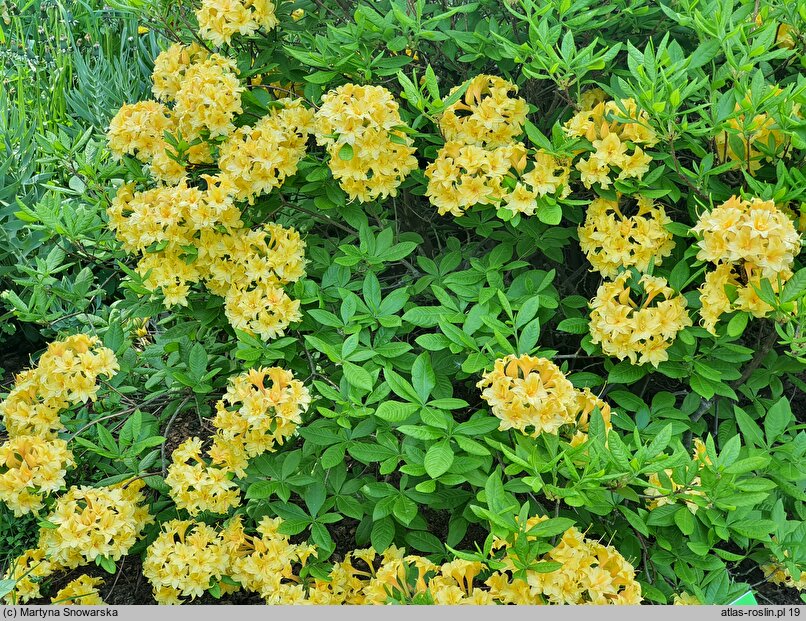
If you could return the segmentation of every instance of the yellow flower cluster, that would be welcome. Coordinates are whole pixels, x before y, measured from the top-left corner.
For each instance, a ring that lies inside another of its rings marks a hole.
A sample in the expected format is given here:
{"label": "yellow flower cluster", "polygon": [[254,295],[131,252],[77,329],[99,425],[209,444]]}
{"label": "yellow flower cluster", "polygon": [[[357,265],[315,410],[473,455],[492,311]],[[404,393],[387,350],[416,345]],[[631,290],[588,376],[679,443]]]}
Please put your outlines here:
{"label": "yellow flower cluster", "polygon": [[293,373],[277,367],[252,369],[231,379],[226,394],[216,403],[216,415],[212,422],[217,431],[208,454],[212,464],[208,465],[202,455],[202,442],[197,438],[188,439],[174,451],[165,481],[170,488],[170,494],[179,509],[186,509],[192,517],[204,510],[222,514],[240,503],[240,492],[237,484],[233,482],[233,476],[243,477],[249,460],[268,451],[272,451],[294,433],[311,401],[309,392],[299,380],[294,379]]}
{"label": "yellow flower cluster", "polygon": [[486,568],[481,562],[457,559],[438,565],[424,557],[416,555],[406,555],[405,550],[392,545],[379,555],[372,549],[357,549],[347,554],[342,562],[334,564],[327,581],[316,578],[309,592],[310,603],[329,605],[383,605],[393,601],[410,601],[417,598],[421,601],[433,601],[435,605],[484,604],[495,604],[492,592],[474,585],[474,578]]}
{"label": "yellow flower cluster", "polygon": [[[119,156],[132,155],[149,164],[154,177],[171,185],[135,192],[133,184],[122,185],[108,210],[109,224],[127,251],[141,254],[137,267],[148,290],[161,292],[166,306],[187,305],[191,286],[202,281],[211,292],[224,298],[226,315],[233,327],[268,339],[283,335],[288,324],[300,320],[299,302],[290,299],[282,287],[304,276],[304,243],[296,232],[276,225],[266,225],[260,230],[245,229],[236,201],[254,202],[257,197],[278,187],[296,171],[313,127],[313,114],[297,100],[283,99],[273,103],[270,113],[253,125],[235,128],[234,119],[241,111],[240,95],[243,89],[233,60],[208,52],[196,44],[188,46],[174,44],[157,57],[152,78],[154,95],[166,103],[145,102],[123,107],[109,126],[110,149]],[[247,0],[243,2],[205,2],[200,10],[212,31],[223,33],[229,27],[244,34],[255,24],[264,27],[275,6],[267,0]],[[217,143],[219,174],[201,176],[201,183],[191,185],[186,176],[186,164],[214,163],[211,142]],[[187,162],[168,155],[164,131],[180,136],[188,145]]]}
{"label": "yellow flower cluster", "polygon": [[690,594],[684,591],[680,594],[673,594],[673,605],[702,605],[702,603],[697,597]]}
{"label": "yellow flower cluster", "polygon": [[782,564],[771,558],[769,563],[760,565],[760,568],[764,574],[765,579],[775,584],[784,586],[802,591],[806,591],[806,569],[802,570],[798,580],[794,580],[791,571]]}
{"label": "yellow flower cluster", "polygon": [[599,288],[595,298],[591,301],[590,330],[593,344],[601,343],[603,353],[622,359],[628,358],[632,364],[644,364],[648,362],[657,367],[659,363],[668,359],[667,351],[679,331],[691,325],[691,320],[686,311],[686,299],[681,295],[676,295],[663,278],[643,275],[639,282],[646,296],[640,306],[633,299],[629,284],[630,272],[624,272],[611,281],[606,281]]}
{"label": "yellow flower cluster", "polygon": [[[763,201],[757,198],[746,200],[734,196],[711,211],[702,215],[692,230],[700,238],[697,259],[717,264],[715,268],[707,274],[699,292],[702,305],[700,313],[704,327],[715,335],[715,326],[722,314],[736,310],[746,311],[757,317],[764,316],[773,309],[758,297],[755,288],[759,286],[761,279],[768,279],[775,290],[792,276],[792,265],[801,248],[800,236],[789,217],[775,206],[774,201]],[[725,287],[735,288],[736,298],[732,302]]]}
{"label": "yellow flower cluster", "polygon": [[170,488],[170,495],[178,509],[186,509],[190,515],[194,516],[203,511],[223,514],[240,503],[240,492],[237,484],[233,482],[230,472],[219,468],[208,466],[202,456],[202,442],[197,438],[192,438],[185,441],[173,451],[172,458],[165,481]]}
{"label": "yellow flower cluster", "polygon": [[[304,243],[296,231],[269,223],[260,230],[252,230],[244,227],[232,198],[234,185],[227,176],[206,178],[208,186],[204,191],[188,186],[184,180],[175,186],[155,188],[135,194],[131,184],[122,185],[108,210],[109,224],[127,251],[142,253],[137,269],[145,278],[144,285],[153,291],[162,290],[165,306],[186,305],[191,283],[203,281],[211,292],[224,297],[226,314],[232,326],[267,339],[282,335],[289,324],[300,320],[299,301],[291,300],[281,287],[304,276]],[[195,260],[188,261],[188,248],[196,248]]]}
{"label": "yellow flower cluster", "polygon": [[501,420],[499,430],[516,429],[526,434],[532,429],[531,436],[536,437],[541,433],[557,434],[562,426],[573,425],[571,440],[572,447],[586,442],[591,412],[599,407],[607,430],[611,429],[609,405],[591,393],[589,389],[577,390],[554,363],[547,359],[523,355],[519,357],[510,355],[495,361],[493,370],[483,375],[477,386],[483,389],[481,396],[489,405],[493,414]]}
{"label": "yellow flower cluster", "polygon": [[576,391],[575,418],[575,426],[573,429],[573,434],[570,439],[570,444],[573,448],[587,442],[588,436],[590,417],[596,408],[598,408],[602,417],[606,434],[612,429],[611,416],[611,408],[609,404],[593,394],[589,388],[587,387]]}
{"label": "yellow flower cluster", "polygon": [[650,486],[643,491],[645,495],[654,498],[647,503],[647,507],[650,511],[662,506],[676,503],[676,495],[684,493],[683,500],[690,513],[695,514],[699,507],[696,503],[689,499],[689,497],[696,496],[704,497],[704,493],[697,488],[701,485],[701,480],[699,476],[695,477],[687,487],[673,480],[673,469],[666,469],[663,471],[671,484],[671,489],[666,488],[661,481],[658,473],[651,473],[648,479]]}
{"label": "yellow flower cluster", "polygon": [[236,129],[232,122],[235,115],[242,112],[240,96],[244,88],[237,79],[237,69],[233,60],[213,53],[204,60],[188,66],[182,79],[181,85],[174,98],[174,113],[177,119],[177,127],[183,138],[189,142],[206,134],[212,139],[221,136],[228,136]]}
{"label": "yellow flower cluster", "polygon": [[52,604],[67,605],[106,605],[96,588],[104,583],[103,578],[94,578],[87,575],[83,575],[71,581],[54,596],[51,601]]}
{"label": "yellow flower cluster", "polygon": [[[394,601],[418,601],[444,605],[467,604],[533,604],[554,603],[633,604],[641,602],[641,590],[634,578],[634,569],[614,548],[586,539],[574,528],[567,530],[560,543],[540,560],[561,562],[563,567],[550,575],[529,571],[525,580],[513,577],[517,560],[508,550],[504,557],[505,571],[496,571],[482,584],[477,584],[477,577],[489,571],[483,562],[454,559],[439,565],[422,556],[410,555],[393,545],[378,555],[372,548],[348,551],[341,561],[333,563],[327,576],[300,577],[300,571],[317,552],[316,547],[307,543],[291,543],[290,538],[279,532],[283,522],[280,518],[263,517],[252,535],[246,533],[239,516],[235,516],[220,530],[192,521],[173,520],[162,525],[162,532],[146,551],[144,574],[152,585],[155,598],[160,604],[182,604],[185,598],[196,599],[216,582],[223,592],[234,592],[240,588],[260,594],[269,604],[382,605]],[[508,541],[496,540],[493,548],[510,548]],[[530,518],[530,527],[547,518]]]}
{"label": "yellow flower cluster", "polygon": [[302,423],[301,415],[308,407],[311,401],[309,392],[301,382],[295,379],[292,372],[277,367],[252,369],[232,379],[225,395],[216,405],[216,415],[211,423],[217,430],[209,454],[213,463],[241,477],[245,475],[245,470],[248,460],[268,451],[273,451],[295,432],[297,426]]}
{"label": "yellow flower cluster", "polygon": [[[498,205],[509,192],[505,183],[511,169],[525,169],[527,153],[523,143],[516,143],[488,148],[457,142],[447,142],[439,151],[436,160],[428,165],[425,173],[429,180],[426,194],[440,215],[451,214],[458,217],[475,205]],[[521,188],[515,195],[510,210],[520,205],[520,210],[526,213],[533,213],[536,206],[534,199],[530,202],[523,192],[529,188]],[[525,200],[527,204],[525,207],[520,204]]]}
{"label": "yellow flower cluster", "polygon": [[170,132],[175,131],[175,122],[170,111],[164,104],[154,101],[145,100],[132,104],[124,104],[111,121],[107,134],[109,150],[119,157],[125,155],[133,155],[143,162],[150,162],[167,148],[163,132]]}
{"label": "yellow flower cluster", "polygon": [[234,62],[217,54],[209,54],[197,46],[184,47],[176,44],[159,54],[152,77],[154,95],[168,103],[173,102],[173,108],[155,101],[143,101],[122,106],[111,122],[107,135],[110,149],[115,156],[131,155],[148,165],[152,175],[158,180],[170,184],[180,183],[186,173],[185,164],[164,137],[166,132],[187,142],[190,146],[186,153],[187,161],[194,164],[211,163],[212,158],[209,145],[206,141],[231,134],[235,129],[233,122],[235,115],[242,112],[240,96],[243,89],[238,80]]}
{"label": "yellow flower cluster", "polygon": [[304,567],[310,555],[316,556],[316,547],[307,543],[295,544],[290,543],[289,537],[278,532],[283,520],[279,518],[263,517],[256,529],[257,533],[252,536],[246,534],[240,521],[240,516],[236,516],[221,534],[229,553],[229,576],[241,584],[244,589],[260,594],[268,604],[289,604],[302,603],[306,596],[303,584],[294,573],[295,566]]}
{"label": "yellow flower cluster", "polygon": [[241,229],[232,235],[203,237],[212,240],[205,250],[211,263],[205,285],[214,293],[223,296],[225,313],[230,323],[234,328],[258,335],[265,340],[282,336],[288,325],[301,320],[300,302],[289,297],[281,286],[294,282],[304,275],[305,260],[304,255],[305,244],[297,231],[274,224],[266,224],[259,230]]}
{"label": "yellow flower cluster", "polygon": [[612,184],[614,168],[618,170],[617,179],[634,178],[641,179],[648,170],[652,158],[644,152],[642,147],[651,147],[658,143],[658,139],[653,129],[648,125],[648,116],[644,111],[638,110],[636,102],[632,99],[623,99],[618,103],[614,101],[602,101],[598,91],[583,100],[583,104],[592,104],[591,108],[585,107],[571,118],[563,127],[567,135],[586,139],[591,143],[593,151],[587,159],[580,160],[575,167],[581,174],[581,180],[587,189],[597,182],[604,190]]}
{"label": "yellow flower cluster", "polygon": [[167,102],[173,101],[181,86],[186,71],[191,65],[206,60],[209,54],[205,48],[194,42],[187,46],[179,43],[175,43],[162,52],[156,57],[152,74],[152,92],[158,100]]}
{"label": "yellow flower cluster", "polygon": [[[110,226],[127,251],[142,253],[137,269],[146,278],[144,284],[151,290],[161,289],[168,307],[178,304],[186,305],[189,283],[199,282],[203,275],[203,261],[186,262],[187,248],[196,246],[201,231],[220,227],[227,231],[241,227],[240,214],[223,184],[215,185],[210,181],[206,192],[190,186],[183,179],[177,186],[158,187],[135,194],[133,184],[122,185],[107,211]],[[160,248],[154,252],[147,251],[154,248]]]}
{"label": "yellow flower cluster", "polygon": [[[557,545],[539,560],[546,562],[560,562],[562,567],[552,572],[544,573],[526,570],[526,580],[514,579],[505,589],[510,599],[504,603],[530,604],[549,603],[553,604],[634,605],[641,603],[641,588],[635,577],[634,567],[614,548],[586,538],[578,529],[572,527],[565,531]],[[512,550],[510,542],[495,538],[494,549],[505,548],[507,553],[502,560],[506,564],[505,571],[515,572],[518,559]],[[549,519],[545,516],[535,516],[526,521],[527,529]],[[504,582],[506,573],[496,572],[486,583]]]}
{"label": "yellow flower cluster", "polygon": [[256,197],[269,192],[283,184],[286,178],[295,174],[299,162],[305,154],[308,136],[313,130],[313,113],[302,105],[300,101],[285,98],[276,102],[276,106],[252,127],[246,126],[239,128],[221,145],[218,164],[222,176],[227,176],[236,189],[235,198],[253,204]]}
{"label": "yellow flower cluster", "polygon": [[664,226],[672,222],[667,216],[663,207],[647,197],[639,195],[634,198],[638,209],[636,215],[626,216],[619,205],[619,200],[614,201],[599,197],[593,200],[588,207],[584,224],[578,228],[580,246],[594,268],[607,278],[614,278],[618,273],[619,267],[634,267],[641,272],[645,272],[653,260],[655,265],[660,265],[663,258],[669,255],[674,247],[673,235]]}
{"label": "yellow flower cluster", "polygon": [[735,105],[734,112],[739,114],[727,120],[727,129],[714,137],[718,161],[725,162],[729,160],[747,164],[750,174],[754,174],[762,165],[764,161],[773,162],[776,156],[782,152],[787,143],[786,135],[782,133],[776,120],[767,113],[756,114],[750,119],[741,109],[750,107],[751,103],[749,94],[742,102]]}
{"label": "yellow flower cluster", "polygon": [[[143,528],[154,520],[149,513],[142,490],[144,483],[140,479],[101,488],[72,487],[56,501],[53,511],[47,518],[48,526],[41,528],[37,547],[27,550],[11,563],[4,577],[15,581],[14,589],[4,597],[7,603],[23,603],[42,596],[40,589],[42,581],[58,571],[80,567],[102,556],[117,562],[142,535]],[[93,587],[99,583],[83,576],[69,584],[54,597],[54,601],[84,595],[88,599],[71,603],[101,604]]]}
{"label": "yellow flower cluster", "polygon": [[[471,79],[461,99],[447,107],[439,119],[439,127],[446,141],[492,148],[511,144],[522,132],[529,106],[524,99],[510,96],[518,91],[515,85],[497,76],[487,75],[479,75]],[[454,87],[450,94],[454,93],[459,87]]]}
{"label": "yellow flower cluster", "polygon": [[43,580],[62,568],[45,557],[45,552],[40,548],[33,548],[27,550],[11,562],[4,576],[4,580],[13,580],[15,584],[13,589],[4,598],[7,604],[20,604],[42,597],[40,588]]}
{"label": "yellow flower cluster", "polygon": [[49,439],[33,436],[15,436],[0,446],[0,498],[13,512],[16,517],[42,508],[44,496],[57,491],[65,485],[66,468],[75,466],[73,456],[65,441],[57,438]]}
{"label": "yellow flower cluster", "polygon": [[65,568],[74,568],[93,561],[100,556],[116,561],[126,554],[140,537],[145,526],[154,520],[145,504],[146,499],[142,491],[144,484],[142,480],[133,480],[129,482],[101,488],[73,487],[57,499],[52,512],[47,519],[53,527],[41,528],[38,546],[52,563]]}
{"label": "yellow flower cluster", "polygon": [[496,360],[492,371],[483,375],[477,386],[483,389],[481,396],[489,405],[493,414],[501,419],[499,430],[516,429],[526,434],[528,428],[533,428],[535,437],[541,433],[556,434],[561,426],[574,423],[574,411],[576,403],[576,391],[571,383],[554,363],[547,359],[523,355],[519,357],[510,355]]}
{"label": "yellow flower cluster", "polygon": [[18,516],[40,509],[45,496],[64,487],[67,468],[76,465],[65,441],[57,438],[57,433],[62,427],[60,412],[73,405],[95,399],[98,389],[97,379],[101,375],[112,376],[120,368],[112,350],[101,346],[97,337],[79,334],[51,343],[40,358],[38,365],[17,375],[14,386],[5,400],[0,405],[0,411],[9,439],[0,446],[0,499]]}
{"label": "yellow flower cluster", "polygon": [[34,435],[44,438],[56,438],[56,432],[62,428],[59,416],[60,411],[72,405],[95,399],[98,389],[97,378],[102,375],[110,377],[120,369],[114,354],[109,348],[101,346],[98,337],[82,334],[77,334],[49,344],[47,349],[41,356],[36,368],[27,370],[17,375],[14,387],[0,406],[0,413],[9,436]]}
{"label": "yellow flower cluster", "polygon": [[181,604],[180,596],[195,598],[202,595],[209,587],[212,579],[219,580],[228,573],[229,557],[227,548],[223,540],[215,529],[205,524],[186,520],[172,520],[162,524],[160,534],[147,549],[143,566],[143,573],[152,585],[154,596],[159,604]]}
{"label": "yellow flower cluster", "polygon": [[436,160],[428,165],[425,172],[429,181],[426,194],[440,215],[451,214],[458,217],[475,205],[492,205],[506,209],[513,214],[534,215],[538,198],[551,194],[557,194],[562,198],[569,193],[568,181],[570,164],[543,150],[538,150],[532,159],[528,159],[525,145],[514,140],[522,133],[528,107],[523,99],[510,97],[510,93],[517,90],[516,86],[498,77],[480,74],[471,80],[463,99],[448,107],[440,118],[440,128],[447,142],[438,153]]}
{"label": "yellow flower cluster", "polygon": [[350,198],[364,202],[396,195],[398,187],[409,173],[417,167],[414,145],[399,114],[399,107],[392,94],[384,87],[347,84],[327,92],[322,99],[322,103],[315,116],[315,134],[318,145],[325,146],[330,158],[329,167],[334,177]]}
{"label": "yellow flower cluster", "polygon": [[260,29],[267,31],[274,29],[279,23],[275,15],[275,4],[270,0],[202,0],[200,8],[196,12],[200,36],[218,46],[230,43],[233,35],[238,34],[246,36],[252,35]]}
{"label": "yellow flower cluster", "polygon": [[[652,487],[644,489],[645,495],[655,499],[649,501],[647,507],[652,510],[665,505],[675,503],[675,494],[684,493],[683,500],[691,513],[695,514],[698,509],[698,505],[692,501],[690,497],[705,497],[704,493],[698,489],[702,483],[699,476],[694,477],[688,487],[679,484],[673,480],[673,470],[665,468],[664,473],[671,484],[671,490],[665,488],[658,473],[652,473],[647,480]],[[712,464],[707,454],[706,446],[700,438],[694,438],[692,459],[697,463],[700,469]]]}

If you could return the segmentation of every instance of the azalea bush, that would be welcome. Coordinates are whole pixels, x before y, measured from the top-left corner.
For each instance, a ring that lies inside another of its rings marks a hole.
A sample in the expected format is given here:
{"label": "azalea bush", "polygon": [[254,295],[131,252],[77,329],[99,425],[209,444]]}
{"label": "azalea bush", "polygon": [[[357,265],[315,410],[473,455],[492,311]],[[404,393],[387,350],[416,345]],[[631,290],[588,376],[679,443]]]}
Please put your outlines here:
{"label": "azalea bush", "polygon": [[[726,604],[764,580],[794,589],[806,589],[806,382],[806,270],[800,257],[804,217],[806,3],[731,0],[593,3],[480,0],[474,3],[203,0],[137,5],[148,33],[163,37],[152,67],[150,98],[124,103],[107,125],[108,185],[89,202],[100,226],[63,230],[69,210],[42,219],[33,208],[20,213],[30,226],[74,250],[94,249],[88,275],[113,268],[116,285],[91,312],[83,310],[16,379],[0,408],[5,431],[0,451],[0,494],[15,538],[1,587],[7,601],[102,602],[103,578],[73,571],[92,564],[115,574],[126,556],[136,556],[156,602],[168,604],[249,591],[268,603],[607,604],[668,603]],[[58,270],[62,255],[29,268],[34,274]],[[12,303],[18,319],[37,322]]]}

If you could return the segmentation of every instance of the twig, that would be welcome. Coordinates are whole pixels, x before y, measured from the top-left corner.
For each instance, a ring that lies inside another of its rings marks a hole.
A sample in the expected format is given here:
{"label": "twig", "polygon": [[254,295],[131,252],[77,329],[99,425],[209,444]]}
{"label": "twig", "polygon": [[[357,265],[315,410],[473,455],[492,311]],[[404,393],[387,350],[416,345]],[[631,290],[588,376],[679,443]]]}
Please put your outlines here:
{"label": "twig", "polygon": [[[744,368],[740,377],[728,385],[734,390],[740,387],[752,374],[761,364],[774,345],[777,339],[777,333],[774,328],[764,340],[752,359]],[[714,402],[714,398],[707,399],[703,397],[698,408],[692,416],[690,422],[696,422],[710,409]],[[690,431],[686,436],[689,441]]]}
{"label": "twig", "polygon": [[165,439],[162,444],[160,450],[161,454],[162,474],[164,478],[167,470],[165,451],[169,433],[171,427],[177,417],[190,399],[190,395],[188,395],[179,405],[167,424],[164,434]]}
{"label": "twig", "polygon": [[671,136],[669,140],[670,155],[671,155],[675,170],[680,178],[683,180],[687,187],[701,197],[705,197],[706,196],[698,187],[694,185],[682,171],[676,152],[674,144],[674,136]]}
{"label": "twig", "polygon": [[113,592],[114,592],[116,586],[125,566],[126,558],[125,555],[121,561],[122,561],[118,570],[114,581],[108,593],[106,595],[104,600],[109,601]]}

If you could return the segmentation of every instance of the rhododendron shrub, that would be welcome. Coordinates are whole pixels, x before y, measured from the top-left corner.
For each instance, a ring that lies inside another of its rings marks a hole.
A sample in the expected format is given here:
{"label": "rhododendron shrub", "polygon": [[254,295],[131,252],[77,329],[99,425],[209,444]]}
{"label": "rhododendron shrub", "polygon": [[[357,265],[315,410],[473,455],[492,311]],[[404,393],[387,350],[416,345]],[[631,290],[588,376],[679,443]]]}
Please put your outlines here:
{"label": "rhododendron shrub", "polygon": [[207,597],[273,604],[728,604],[754,585],[771,583],[796,603],[806,569],[806,335],[806,271],[803,266],[804,130],[806,16],[790,2],[565,3],[483,0],[471,3],[208,0],[144,5],[142,18],[163,39],[151,73],[151,99],[123,103],[105,129],[113,177],[96,205],[104,236],[74,249],[105,251],[110,293],[32,360],[1,403],[0,502],[22,538],[4,567],[7,600],[100,603],[115,593],[89,569],[142,571],[149,601],[176,605]]}

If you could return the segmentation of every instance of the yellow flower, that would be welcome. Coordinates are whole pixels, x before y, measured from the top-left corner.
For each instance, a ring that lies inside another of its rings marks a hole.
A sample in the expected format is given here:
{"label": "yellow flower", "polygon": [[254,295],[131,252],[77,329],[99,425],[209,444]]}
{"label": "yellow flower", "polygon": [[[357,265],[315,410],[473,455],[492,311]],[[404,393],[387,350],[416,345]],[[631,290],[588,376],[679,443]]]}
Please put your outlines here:
{"label": "yellow flower", "polygon": [[493,414],[502,420],[498,428],[504,430],[513,428],[525,433],[531,428],[535,437],[541,433],[556,434],[563,425],[573,423],[576,410],[575,389],[559,368],[549,360],[525,355],[518,357],[510,355],[496,361],[492,371],[485,374],[476,386],[484,389],[481,396],[489,405]]}
{"label": "yellow flower", "polygon": [[662,506],[676,503],[676,495],[685,494],[682,498],[687,508],[694,515],[700,507],[687,497],[705,497],[704,493],[698,489],[701,484],[701,477],[695,477],[691,482],[688,487],[679,484],[673,480],[673,472],[670,468],[663,471],[671,484],[671,489],[664,488],[662,484],[658,473],[654,473],[650,474],[648,481],[651,487],[645,489],[644,494],[655,499],[648,502],[647,507],[650,511]]}
{"label": "yellow flower", "polygon": [[293,434],[302,421],[301,414],[307,410],[311,400],[309,392],[299,380],[294,379],[293,373],[277,367],[267,368],[256,368],[231,379],[226,394],[216,405],[217,414],[212,422],[217,431],[209,454],[214,464],[234,472],[239,477],[245,476],[245,469],[249,459],[268,451],[273,451]]}
{"label": "yellow flower", "polygon": [[18,557],[10,562],[3,579],[15,581],[14,588],[4,597],[6,604],[19,604],[42,597],[40,589],[43,580],[62,568],[59,564],[51,562],[46,556],[42,548],[27,549]]}
{"label": "yellow flower", "polygon": [[232,38],[236,33],[245,36],[249,36],[261,29],[267,32],[275,28],[279,23],[275,15],[275,4],[270,0],[202,0],[200,8],[195,12],[199,25],[199,34],[204,38],[219,46],[230,43]]}
{"label": "yellow flower", "polygon": [[174,450],[165,482],[170,488],[170,495],[178,509],[186,509],[192,517],[203,511],[222,514],[240,503],[240,491],[236,483],[232,481],[228,470],[207,465],[202,458],[201,440],[191,437]]}
{"label": "yellow flower", "polygon": [[[744,200],[735,195],[711,211],[702,214],[692,230],[699,238],[697,259],[716,263],[716,268],[706,274],[704,284],[699,288],[702,307],[700,313],[703,326],[715,335],[715,325],[722,314],[736,310],[746,311],[757,317],[765,317],[773,309],[758,297],[755,288],[759,286],[761,279],[768,279],[775,291],[792,276],[792,265],[801,248],[800,236],[790,218],[771,201],[765,201],[755,198]],[[736,290],[736,298],[732,303],[726,291],[727,286]]]}
{"label": "yellow flower", "polygon": [[177,127],[184,140],[190,142],[201,137],[206,131],[211,139],[221,136],[227,136],[235,130],[233,122],[235,115],[242,112],[240,97],[244,87],[238,81],[234,61],[213,53],[205,59],[188,66],[175,95],[175,104],[173,112],[177,120]]}
{"label": "yellow flower", "polygon": [[[558,570],[546,573],[526,569],[526,579],[511,578],[505,573],[494,574],[487,582],[495,599],[503,603],[549,603],[556,604],[633,605],[641,603],[641,588],[635,577],[634,567],[614,548],[586,538],[580,531],[573,527],[565,531],[557,545],[539,559],[544,562],[559,562],[562,566]],[[518,559],[510,544],[517,540],[517,535],[504,546],[506,551],[503,559],[508,571],[514,571]],[[527,521],[526,526],[530,528],[549,518],[542,516],[533,516]]]}
{"label": "yellow flower", "polygon": [[[479,75],[470,80],[466,90],[461,99],[446,108],[439,120],[440,129],[446,141],[491,148],[500,147],[511,143],[522,133],[528,107],[524,99],[513,97],[509,94],[517,92],[517,86],[499,77],[490,75]],[[456,91],[458,86],[451,90],[451,94]]]}
{"label": "yellow flower", "polygon": [[105,603],[101,598],[97,588],[105,582],[102,578],[94,578],[87,575],[82,575],[77,578],[69,582],[66,586],[59,590],[51,600],[51,604],[68,605],[105,605]]}
{"label": "yellow flower", "polygon": [[186,71],[190,65],[207,59],[208,53],[202,46],[194,42],[187,46],[177,43],[172,45],[158,55],[154,62],[154,68],[152,73],[153,93],[156,98],[162,101],[172,101],[180,88]]}
{"label": "yellow flower", "polygon": [[458,217],[475,205],[497,205],[504,199],[513,211],[521,210],[525,213],[531,213],[535,207],[528,197],[537,194],[524,185],[513,193],[509,193],[503,182],[513,168],[525,162],[526,150],[522,142],[488,149],[474,145],[448,141],[440,150],[435,161],[428,165],[425,172],[428,182],[426,194],[440,215],[451,214]]}
{"label": "yellow flower", "polygon": [[[788,143],[788,138],[781,130],[776,120],[767,113],[756,114],[750,118],[748,110],[752,104],[749,95],[735,105],[735,113],[742,112],[727,120],[727,129],[717,134],[714,139],[718,161],[725,162],[729,160],[747,164],[749,174],[755,174],[765,161],[772,162],[783,152]],[[781,90],[771,86],[776,92]],[[798,114],[797,107],[794,112]]]}
{"label": "yellow flower", "polygon": [[62,488],[65,483],[65,476],[67,468],[75,466],[74,458],[65,441],[57,438],[48,440],[35,436],[25,436],[19,435],[0,445],[0,498],[14,513],[16,517],[42,508],[44,497]]}
{"label": "yellow flower", "polygon": [[211,586],[211,580],[219,580],[229,572],[230,557],[227,544],[212,527],[205,524],[191,521],[172,520],[162,524],[161,533],[147,549],[143,566],[143,573],[152,585],[155,597],[159,603],[181,603],[180,596],[194,598],[202,595]]}
{"label": "yellow flower", "polygon": [[382,86],[361,86],[353,84],[346,84],[330,91],[323,96],[321,105],[315,116],[315,134],[317,143],[327,149],[331,173],[350,198],[364,202],[396,195],[398,187],[408,174],[418,166],[412,139],[402,128],[406,128],[399,114],[399,107],[392,94]]}
{"label": "yellow flower", "polygon": [[640,195],[636,197],[637,211],[636,215],[625,216],[619,204],[621,195],[618,201],[613,201],[603,198],[596,198],[589,205],[583,225],[578,228],[580,246],[595,269],[608,279],[616,276],[620,267],[634,267],[642,272],[646,271],[651,263],[660,266],[663,258],[669,255],[674,247],[672,234],[664,227],[672,221],[667,217],[662,205],[657,205],[650,199]]}
{"label": "yellow flower", "polygon": [[131,104],[124,104],[112,119],[107,133],[109,150],[116,156],[121,157],[125,155],[135,155],[142,161],[148,161],[165,149],[166,145],[163,134],[167,131],[173,132],[175,127],[171,112],[166,106],[158,102],[146,100]]}
{"label": "yellow flower", "polygon": [[40,359],[36,368],[25,371],[16,376],[14,386],[8,396],[0,405],[0,415],[10,436],[33,435],[46,439],[56,437],[56,432],[63,427],[58,414],[69,406],[95,399],[98,389],[97,378],[102,375],[110,377],[116,373],[119,367],[113,351],[101,346],[98,337],[78,334],[51,343]]}
{"label": "yellow flower", "polygon": [[56,528],[41,528],[39,546],[50,560],[70,569],[94,561],[100,556],[116,561],[126,554],[142,534],[144,527],[153,520],[145,504],[145,497],[141,491],[144,486],[143,480],[134,480],[103,488],[73,487],[57,499],[53,511],[47,519]]}
{"label": "yellow flower", "polygon": [[633,364],[651,363],[656,368],[660,362],[668,359],[667,349],[671,345],[679,331],[692,324],[686,310],[686,301],[682,295],[675,295],[664,279],[644,275],[639,282],[644,288],[646,297],[640,307],[631,297],[631,291],[628,285],[630,272],[623,272],[613,281],[607,281],[600,286],[595,297],[591,302],[590,331],[593,344],[601,343],[603,353],[622,359],[628,358]]}
{"label": "yellow flower", "polygon": [[[791,571],[784,565],[771,558],[769,563],[760,565],[760,568],[763,572],[766,579],[774,584],[781,585],[801,591],[806,590],[806,568],[802,569],[799,580],[794,580]],[[785,556],[789,557],[789,551],[784,551]]]}
{"label": "yellow flower", "polygon": [[228,178],[236,189],[235,198],[253,204],[256,197],[282,185],[286,178],[295,174],[299,162],[305,154],[307,140],[313,124],[313,113],[303,107],[299,100],[281,99],[271,111],[252,127],[246,126],[239,128],[221,145],[218,165],[222,175]]}
{"label": "yellow flower", "polygon": [[581,150],[590,153],[588,159],[581,159],[575,167],[580,171],[582,184],[588,189],[597,183],[605,190],[612,184],[612,172],[618,170],[617,179],[632,178],[640,179],[648,172],[651,157],[641,148],[654,146],[658,141],[656,134],[649,124],[649,116],[643,111],[638,109],[634,99],[623,99],[618,102],[606,99],[605,94],[599,89],[593,89],[583,94],[582,110],[566,122],[563,129],[567,135],[586,139],[591,143],[593,151]]}
{"label": "yellow flower", "polygon": [[702,603],[697,597],[690,594],[684,591],[680,594],[673,594],[673,605],[702,605]]}

